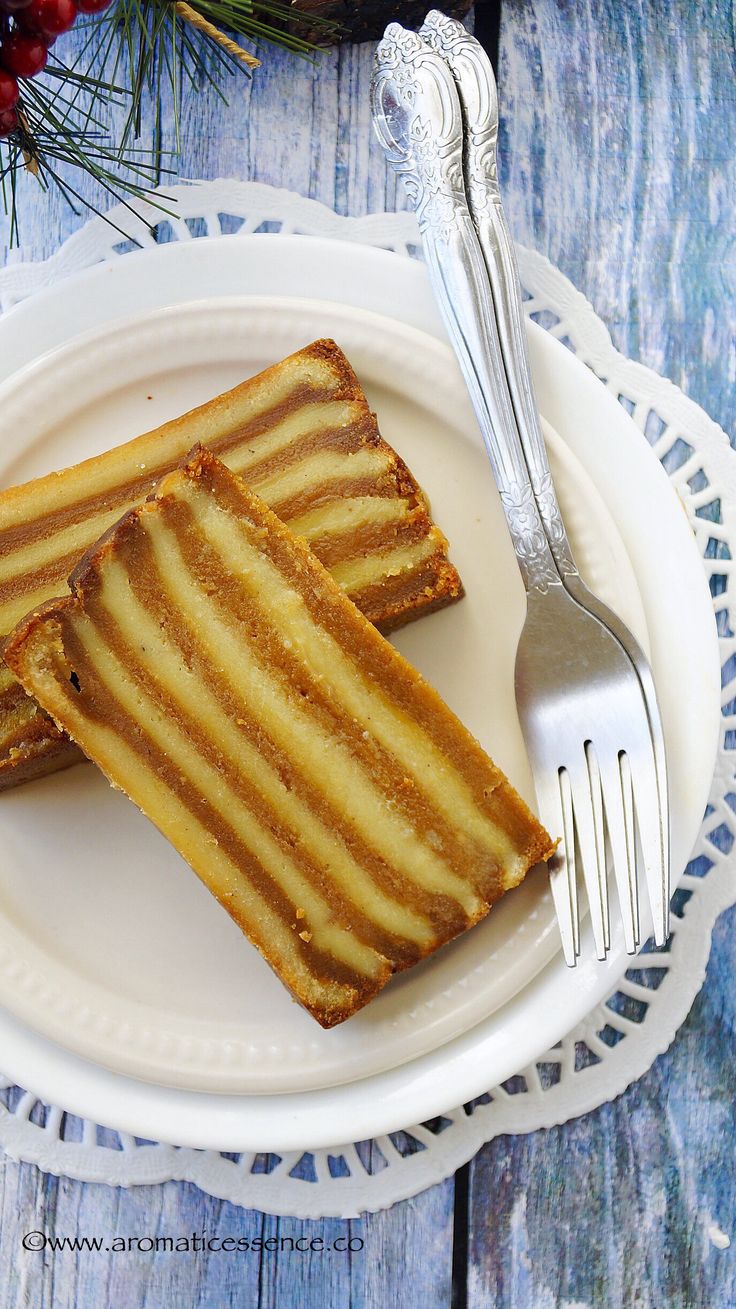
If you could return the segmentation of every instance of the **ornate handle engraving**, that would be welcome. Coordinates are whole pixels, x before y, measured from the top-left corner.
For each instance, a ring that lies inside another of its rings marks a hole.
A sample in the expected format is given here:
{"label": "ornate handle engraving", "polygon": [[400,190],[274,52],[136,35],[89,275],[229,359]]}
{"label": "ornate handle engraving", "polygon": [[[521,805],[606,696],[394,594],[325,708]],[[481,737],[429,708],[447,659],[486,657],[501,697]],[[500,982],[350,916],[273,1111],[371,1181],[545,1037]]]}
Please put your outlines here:
{"label": "ornate handle engraving", "polygon": [[515,253],[502,208],[497,169],[498,103],[494,73],[485,51],[460,23],[434,10],[428,14],[419,35],[441,57],[452,74],[458,90],[464,125],[463,169],[469,206],[487,268],[494,300],[505,367],[530,478],[544,526],[559,572],[566,578],[577,574],[554,488],[541,429],[528,358],[519,276]]}
{"label": "ornate handle engraving", "polygon": [[545,591],[561,582],[531,485],[507,383],[498,328],[488,287],[487,271],[469,209],[463,174],[463,119],[453,77],[443,61],[420,36],[391,23],[378,47],[372,89],[374,127],[391,164],[404,181],[422,233],[428,269],[444,320],[465,377],[497,483],[525,586]]}
{"label": "ornate handle engraving", "polygon": [[446,242],[457,229],[457,210],[469,218],[462,173],[462,120],[456,94],[442,66],[418,35],[391,23],[377,50],[372,92],[376,130],[393,167],[402,176],[422,232],[430,230]]}

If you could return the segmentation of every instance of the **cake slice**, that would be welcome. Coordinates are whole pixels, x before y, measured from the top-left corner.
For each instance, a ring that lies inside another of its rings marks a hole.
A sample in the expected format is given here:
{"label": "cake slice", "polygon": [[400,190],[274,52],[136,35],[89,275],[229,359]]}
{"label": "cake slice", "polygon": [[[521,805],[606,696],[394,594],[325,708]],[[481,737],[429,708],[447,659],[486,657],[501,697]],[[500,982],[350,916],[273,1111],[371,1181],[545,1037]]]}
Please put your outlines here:
{"label": "cake slice", "polygon": [[[65,590],[67,576],[84,551],[129,508],[143,501],[164,473],[177,466],[196,442],[204,443],[252,485],[332,571],[337,582],[373,623],[386,632],[461,597],[460,579],[447,557],[447,541],[432,521],[423,495],[405,464],[382,438],[351,366],[333,341],[318,341],[216,399],[157,429],[76,466],[0,493],[0,638],[31,608]],[[18,687],[0,683],[0,789],[76,761],[81,755],[37,708],[18,693]]]}
{"label": "cake slice", "polygon": [[211,452],[200,449],[92,548],[69,578],[72,595],[49,602],[23,620],[5,645],[5,660],[26,688],[171,841],[303,1005],[326,1028],[341,1022],[367,1003],[395,972],[413,964],[482,918],[494,902],[552,850],[550,838],[491,760],[434,691],[360,613],[307,547]]}

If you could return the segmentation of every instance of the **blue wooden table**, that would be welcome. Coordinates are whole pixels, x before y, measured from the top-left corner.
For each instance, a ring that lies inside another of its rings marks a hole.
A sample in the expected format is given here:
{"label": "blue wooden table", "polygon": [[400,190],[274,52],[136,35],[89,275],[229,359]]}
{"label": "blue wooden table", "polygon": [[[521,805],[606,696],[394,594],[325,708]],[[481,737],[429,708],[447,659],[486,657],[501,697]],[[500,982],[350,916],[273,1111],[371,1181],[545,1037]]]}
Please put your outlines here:
{"label": "blue wooden table", "polygon": [[[718,923],[705,987],[670,1051],[621,1099],[574,1123],[526,1137],[496,1139],[457,1177],[386,1213],[349,1223],[276,1220],[209,1198],[192,1187],[173,1183],[125,1191],[46,1177],[32,1167],[0,1160],[0,1309],[219,1309],[277,1305],[297,1309],[447,1309],[450,1305],[472,1309],[720,1309],[736,1305],[736,1247],[717,1249],[709,1231],[736,1232],[736,1078],[734,1074],[734,913]],[[736,364],[736,58],[731,0],[503,0],[499,66],[502,113],[502,181],[515,236],[547,254],[592,301],[620,349],[673,379],[735,437],[733,399]],[[311,66],[266,49],[253,83],[233,84],[228,108],[204,89],[188,99],[179,171],[183,177],[235,176],[286,186],[352,215],[404,204],[371,141],[366,110],[372,49],[347,46]],[[28,1254],[19,1247],[22,1233],[40,1227],[60,1235],[213,1232],[238,1236],[359,1233],[365,1248],[352,1256],[282,1255],[236,1258],[222,1254]],[[49,254],[80,222],[55,195],[39,198],[30,179],[21,188],[22,239],[29,258]]]}

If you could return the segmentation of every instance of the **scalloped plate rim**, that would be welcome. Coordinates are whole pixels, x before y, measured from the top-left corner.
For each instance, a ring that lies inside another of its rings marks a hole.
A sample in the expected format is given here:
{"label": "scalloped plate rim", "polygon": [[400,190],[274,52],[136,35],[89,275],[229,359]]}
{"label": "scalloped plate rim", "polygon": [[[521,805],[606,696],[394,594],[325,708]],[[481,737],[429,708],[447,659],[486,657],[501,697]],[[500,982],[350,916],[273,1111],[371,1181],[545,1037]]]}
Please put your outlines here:
{"label": "scalloped plate rim", "polygon": [[[439,1110],[442,1093],[438,1096],[436,1092],[428,1097],[419,1093],[419,1087],[423,1084],[421,1068],[410,1065],[404,1068],[406,1086],[403,1095],[398,1095],[404,1106],[397,1118],[396,1088],[391,1088],[390,1093],[387,1085],[383,1088],[387,1093],[384,1103],[384,1112],[382,1116],[382,1125],[375,1120],[372,1125],[367,1121],[365,1107],[361,1120],[361,1114],[353,1115],[350,1122],[356,1124],[350,1128],[351,1139],[355,1139],[355,1135],[372,1135],[379,1130],[387,1130],[387,1123],[391,1122],[395,1126]],[[403,257],[385,252],[373,250],[367,247],[362,247],[358,252],[354,246],[347,242],[347,250],[354,259],[358,259],[360,253],[384,263],[384,267],[388,267],[386,261],[390,261],[392,273],[401,276],[398,264],[402,266],[406,273],[407,280],[413,283],[410,288],[414,295],[414,301],[401,307],[408,311],[406,316],[414,315],[421,313],[426,328],[428,320],[434,335],[442,335],[441,330],[437,330],[436,321],[432,326],[432,308],[426,287],[422,287],[423,271],[420,266],[412,264]],[[608,965],[597,969],[594,977],[584,976],[588,971],[584,964],[578,971],[577,982],[582,984],[577,986],[578,998],[583,1001],[574,1005],[564,1007],[567,1017],[563,1020],[558,1019],[554,1026],[559,1033],[576,1021],[576,1017],[585,1012],[595,1000],[598,994],[602,995],[611,986],[610,965],[610,959]],[[159,1123],[162,1130],[155,1128],[152,1132],[148,1130],[148,1134],[159,1135],[161,1139],[174,1139],[178,1141],[190,1141],[193,1145],[201,1142],[204,1129],[203,1121],[199,1122],[199,1134],[191,1122],[187,1123],[180,1119],[179,1128],[174,1132],[173,1137],[169,1127],[165,1127],[164,1122]],[[286,241],[297,248],[304,249],[304,241],[309,242],[310,251],[314,254],[317,243],[329,251],[337,262],[346,251],[346,244],[313,237],[306,237],[278,236],[279,243]],[[31,301],[16,306],[2,321],[7,323],[13,319],[17,321],[27,313],[30,305],[37,304],[42,299],[47,305],[62,293],[61,297],[56,302],[60,304],[66,297],[70,283],[65,283],[61,288],[57,287],[50,288],[38,297],[34,297]],[[323,1137],[325,1143],[335,1139],[334,1134],[329,1137],[324,1137],[324,1128],[319,1128],[318,1124],[319,1118],[315,1119],[314,1114],[310,1112],[308,1116],[312,1124],[311,1133],[302,1117],[302,1125],[294,1137],[293,1123],[291,1129],[282,1123],[281,1138],[281,1148],[288,1148],[283,1144],[284,1139],[290,1140],[298,1139],[299,1144],[303,1144],[303,1134],[305,1130],[312,1143],[318,1143],[314,1138],[315,1132]],[[186,247],[165,247],[156,251],[146,251],[130,256],[131,260],[144,260],[149,261],[154,258],[160,258],[162,254],[171,265],[180,259],[182,250],[195,251],[199,243],[194,243]],[[235,1125],[230,1115],[224,1113],[220,1116],[221,1120],[216,1130],[220,1143],[220,1148],[227,1148],[232,1145],[234,1137],[232,1131],[228,1129],[223,1136],[222,1131],[226,1126],[226,1119],[230,1120],[229,1127],[233,1130]],[[32,1075],[21,1079],[25,1085],[32,1086],[48,1099],[48,1084],[45,1091],[40,1088],[33,1070],[34,1065],[37,1071],[44,1066],[44,1057],[42,1056],[40,1065],[32,1057],[27,1059],[28,1072]],[[81,1108],[81,1100],[89,1098],[84,1094],[75,1094],[72,1084],[62,1076],[62,1081],[66,1082],[66,1094],[59,1097],[71,1110],[75,1107],[71,1100],[76,1100],[79,1111],[84,1112]],[[249,1144],[257,1139],[262,1142],[268,1138],[272,1145],[274,1138],[264,1135],[264,1124],[262,1120],[259,1124],[252,1123],[248,1130]],[[112,271],[115,265],[102,265],[78,275],[79,281],[84,280],[95,285],[97,273]],[[557,350],[557,362],[564,372],[563,355],[567,354],[562,346],[555,342],[549,341],[549,337],[544,337],[550,344],[552,357]],[[224,1101],[219,1097],[197,1097],[198,1108],[202,1107],[201,1101],[208,1103],[211,1110],[220,1099],[220,1107],[224,1112],[225,1108]],[[488,1048],[488,1039],[484,1040],[481,1033],[476,1033],[475,1043],[477,1055]],[[452,1063],[460,1053],[446,1046],[442,1054]],[[578,376],[587,375],[583,366],[576,360],[568,356],[569,361],[578,371]],[[483,1084],[487,1085],[493,1079],[494,1073],[487,1067],[482,1073]],[[546,335],[540,329],[531,333],[533,351],[540,348],[534,337]],[[122,1122],[123,1104],[118,1096],[112,1095],[112,1099],[118,1100],[118,1112],[116,1116],[118,1122]],[[256,1108],[256,1103],[252,1100],[245,1101],[238,1098],[241,1110],[246,1102],[253,1112]],[[275,242],[276,237],[271,238],[260,235],[256,239],[260,242]],[[375,1095],[376,1087],[371,1087],[370,1092],[367,1084],[361,1088],[369,1095]],[[133,1086],[140,1092],[142,1084],[134,1083],[129,1083],[126,1089],[129,1092]],[[631,433],[635,435],[638,441],[642,441],[640,435],[631,423]],[[599,386],[598,397],[602,404],[605,392],[603,388]],[[503,1066],[503,1060],[499,1063],[497,1058],[495,1073],[499,1073]],[[333,298],[338,300],[342,289],[336,287]],[[185,1111],[185,1119],[195,1106],[192,1102]],[[509,1072],[518,1065],[518,1054],[514,1063],[507,1067]],[[130,264],[126,264],[125,278],[130,279]],[[238,244],[245,243],[252,238],[242,237],[238,239]],[[109,1098],[112,1092],[112,1087],[108,1083],[105,1088]],[[406,1103],[407,1094],[415,1107],[409,1108]],[[281,243],[279,248],[281,256],[286,256],[286,251]],[[545,1038],[544,1049],[553,1042],[554,1037],[550,1040]],[[231,242],[231,237],[220,238],[220,243]],[[145,1114],[145,1101],[137,1107]],[[16,1040],[15,1045],[18,1051],[24,1043]],[[130,1126],[130,1130],[136,1130],[141,1135],[139,1121],[138,1128]],[[149,1088],[145,1091],[154,1090],[158,1093],[162,1088]],[[42,1053],[48,1060],[49,1048]],[[124,1116],[130,1124],[129,1114],[125,1112]],[[73,1063],[79,1065],[82,1061],[76,1060],[72,1059]],[[280,258],[279,262],[282,266],[286,258]],[[118,282],[122,272],[118,266]],[[171,1092],[163,1092],[166,1097],[171,1096]],[[138,1097],[132,1096],[130,1103],[134,1102]],[[261,1145],[254,1145],[253,1148],[266,1148]],[[337,1117],[342,1121],[345,1116],[341,1114]],[[238,1131],[242,1137],[242,1123]],[[209,1141],[213,1148],[217,1148],[213,1141]],[[171,256],[176,250],[176,261]],[[94,1069],[95,1073],[99,1074],[102,1070]],[[153,1102],[148,1106],[153,1112]],[[445,1095],[444,1100],[445,1107],[448,1102]],[[26,1048],[26,1057],[31,1052]],[[662,477],[666,479],[664,473],[660,470]],[[459,1063],[463,1064],[465,1060],[461,1058]],[[149,1129],[152,1124],[149,1115]],[[490,1043],[493,1047],[492,1035],[490,1034],[491,1039]],[[306,1111],[307,1107],[305,1103],[302,1108]],[[212,1136],[211,1129],[206,1135]],[[324,292],[324,287],[320,286],[320,291]],[[620,417],[625,417],[619,409]],[[714,729],[717,730],[717,718]],[[487,1024],[483,1024],[483,1028],[487,1029]],[[273,1123],[269,1131],[273,1132]],[[573,1008],[580,1013],[574,1013]],[[342,1138],[347,1140],[347,1134]],[[623,970],[619,966],[619,973]],[[377,1119],[375,1113],[372,1118]],[[111,1121],[108,1115],[106,1120]],[[532,989],[537,989],[535,985]],[[8,1036],[11,1034],[9,1029]],[[623,966],[626,966],[625,960]],[[333,1116],[333,1125],[335,1121]]]}

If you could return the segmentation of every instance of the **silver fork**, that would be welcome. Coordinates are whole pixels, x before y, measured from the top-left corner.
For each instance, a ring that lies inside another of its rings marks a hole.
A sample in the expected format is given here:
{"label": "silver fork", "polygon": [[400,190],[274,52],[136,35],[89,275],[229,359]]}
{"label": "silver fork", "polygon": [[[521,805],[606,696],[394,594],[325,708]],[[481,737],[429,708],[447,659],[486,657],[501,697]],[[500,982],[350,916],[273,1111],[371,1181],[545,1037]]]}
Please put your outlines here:
{"label": "silver fork", "polygon": [[[502,305],[501,332],[489,284],[489,271],[497,288],[499,268],[505,280],[508,251],[491,244],[488,268],[469,207],[464,174],[470,136],[464,132],[461,105],[451,69],[423,38],[391,23],[377,51],[372,91],[374,125],[390,163],[403,178],[416,211],[430,276],[472,399],[494,473],[527,592],[527,616],[518,647],[515,673],[517,702],[534,776],[540,817],[552,834],[562,838],[549,872],[566,962],[573,965],[580,951],[576,872],[580,864],[589,902],[596,953],[603,959],[610,944],[607,867],[607,844],[615,872],[627,951],[638,945],[637,827],[657,942],[667,936],[669,889],[665,775],[661,735],[655,745],[653,727],[661,731],[650,669],[629,632],[582,584],[569,551],[550,476],[531,391],[522,395],[526,379],[514,371],[512,396],[505,361],[515,357],[523,327],[520,306]],[[486,170],[495,164],[495,84],[476,77],[477,117],[491,128],[481,136],[479,155]],[[429,15],[427,36],[441,35],[440,15]],[[497,228],[489,223],[490,240],[497,242]],[[536,488],[531,482],[527,458],[534,469]]]}
{"label": "silver fork", "polygon": [[[468,205],[488,271],[506,374],[531,483],[555,562],[567,591],[611,630],[629,655],[638,675],[647,710],[656,763],[664,852],[662,871],[669,869],[669,821],[664,737],[651,668],[641,648],[627,627],[584,583],[575,564],[556,497],[538,415],[528,355],[518,265],[502,207],[497,170],[498,101],[494,71],[482,46],[455,20],[434,9],[428,13],[418,35],[445,61],[454,79],[460,102],[463,125],[463,171]],[[625,896],[623,916],[626,947],[632,952],[639,939],[638,898],[621,885],[619,892]],[[666,933],[669,896],[668,878],[663,883],[647,887],[656,925],[665,917],[661,932]]]}

